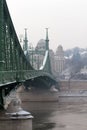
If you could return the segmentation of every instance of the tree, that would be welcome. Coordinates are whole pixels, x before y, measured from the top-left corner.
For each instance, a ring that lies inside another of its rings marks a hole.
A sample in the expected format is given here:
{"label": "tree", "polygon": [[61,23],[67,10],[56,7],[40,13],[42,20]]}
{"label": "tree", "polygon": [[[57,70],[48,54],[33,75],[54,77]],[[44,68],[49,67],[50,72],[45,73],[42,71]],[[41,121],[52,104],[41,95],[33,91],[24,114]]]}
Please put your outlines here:
{"label": "tree", "polygon": [[72,72],[75,73],[79,72],[82,66],[82,62],[81,57],[79,53],[78,51],[76,54],[75,52],[71,60]]}

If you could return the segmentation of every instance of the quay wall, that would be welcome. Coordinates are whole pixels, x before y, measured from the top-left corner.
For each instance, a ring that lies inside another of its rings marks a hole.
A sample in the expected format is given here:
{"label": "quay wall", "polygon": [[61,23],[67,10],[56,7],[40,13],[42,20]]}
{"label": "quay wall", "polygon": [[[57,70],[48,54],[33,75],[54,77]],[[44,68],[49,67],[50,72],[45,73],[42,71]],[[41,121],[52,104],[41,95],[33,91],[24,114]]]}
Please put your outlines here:
{"label": "quay wall", "polygon": [[60,87],[59,98],[59,102],[62,103],[69,103],[67,104],[71,103],[70,104],[74,103],[78,104],[76,103],[80,104],[78,103],[87,103],[87,80],[72,80],[68,81],[60,81],[59,83]]}
{"label": "quay wall", "polygon": [[65,80],[61,80],[63,81],[59,81],[60,90],[62,91],[69,90],[87,90],[87,80],[69,80],[71,81]]}
{"label": "quay wall", "polygon": [[51,101],[58,101],[58,92],[52,92],[49,90],[39,90],[31,91],[33,90],[26,91],[24,90],[18,93],[19,97],[22,101],[23,102],[32,101],[30,102],[35,101],[43,102],[48,101],[50,102]]}

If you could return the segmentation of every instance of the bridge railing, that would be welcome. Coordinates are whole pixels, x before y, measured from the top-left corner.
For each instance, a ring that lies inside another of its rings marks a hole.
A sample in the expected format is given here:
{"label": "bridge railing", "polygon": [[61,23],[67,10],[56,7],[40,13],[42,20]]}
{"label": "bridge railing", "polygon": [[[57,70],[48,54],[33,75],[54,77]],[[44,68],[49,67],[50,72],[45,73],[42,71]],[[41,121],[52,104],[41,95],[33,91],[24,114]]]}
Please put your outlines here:
{"label": "bridge railing", "polygon": [[29,79],[36,77],[42,74],[38,73],[38,71],[32,70],[17,70],[15,71],[0,71],[0,86],[1,86],[8,83],[9,84],[15,82],[21,82],[26,80]]}
{"label": "bridge railing", "polygon": [[0,86],[4,84],[12,82],[16,82],[15,76],[16,78],[16,72],[10,71],[0,71]]}
{"label": "bridge railing", "polygon": [[24,82],[26,80],[32,79],[36,77],[43,76],[50,76],[48,77],[53,78],[53,76],[52,76],[48,73],[47,72],[43,72],[43,70],[19,70],[17,71],[0,71],[0,86],[1,86],[7,83],[9,84],[15,82],[22,82],[23,81]]}

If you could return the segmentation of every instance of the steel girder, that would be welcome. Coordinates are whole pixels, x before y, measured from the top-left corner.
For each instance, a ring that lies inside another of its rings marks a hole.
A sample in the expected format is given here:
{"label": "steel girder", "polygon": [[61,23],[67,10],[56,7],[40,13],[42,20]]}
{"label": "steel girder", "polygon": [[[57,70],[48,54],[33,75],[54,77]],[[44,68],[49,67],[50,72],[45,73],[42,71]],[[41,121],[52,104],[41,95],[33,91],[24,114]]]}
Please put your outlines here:
{"label": "steel girder", "polygon": [[[8,8],[5,0],[0,0],[0,84],[4,84],[17,81],[25,81],[25,80],[37,77],[43,76],[47,76],[53,80],[55,80],[52,75],[51,72],[50,62],[49,55],[48,55],[45,67],[44,68],[42,71],[40,70],[37,71],[33,69],[29,62],[24,54],[23,50],[22,49],[17,36],[12,22]],[[47,39],[46,42],[49,42]]]}

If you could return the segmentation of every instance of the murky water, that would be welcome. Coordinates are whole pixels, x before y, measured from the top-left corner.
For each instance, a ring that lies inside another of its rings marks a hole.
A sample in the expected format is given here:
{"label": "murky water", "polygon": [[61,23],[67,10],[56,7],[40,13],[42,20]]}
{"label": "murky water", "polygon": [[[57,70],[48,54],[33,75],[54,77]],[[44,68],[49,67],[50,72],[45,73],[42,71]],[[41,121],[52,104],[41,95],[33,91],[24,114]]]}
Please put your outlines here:
{"label": "murky water", "polygon": [[[61,103],[63,104],[56,102],[24,102],[22,105],[23,109],[28,111],[31,112],[34,117],[33,122],[33,130],[87,130],[87,104],[77,103],[79,104],[74,103],[76,104],[70,103],[71,104],[65,103]],[[3,115],[2,111],[1,113],[0,111],[0,117],[4,116]],[[1,126],[0,129],[1,130],[2,130]],[[1,125],[1,121],[0,123]]]}
{"label": "murky water", "polygon": [[78,104],[80,103],[76,104],[66,104],[68,103],[64,104],[60,104],[56,102],[54,103],[55,102],[40,103],[37,102],[33,103],[28,103],[26,108],[26,105],[24,105],[24,108],[31,112],[34,117],[33,122],[33,130],[79,130],[77,129],[82,130],[87,130],[87,104]]}

